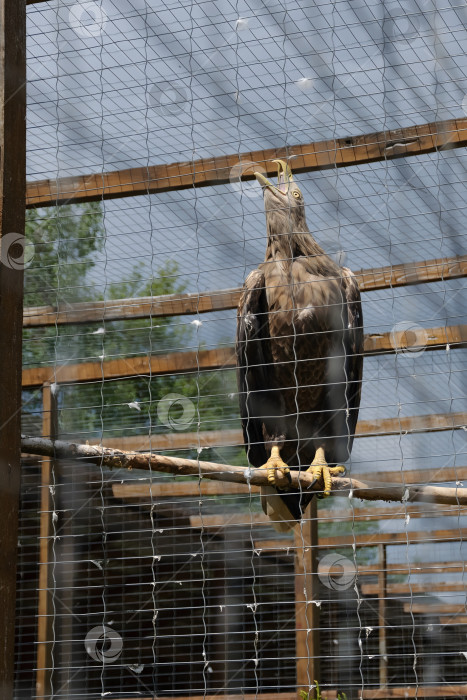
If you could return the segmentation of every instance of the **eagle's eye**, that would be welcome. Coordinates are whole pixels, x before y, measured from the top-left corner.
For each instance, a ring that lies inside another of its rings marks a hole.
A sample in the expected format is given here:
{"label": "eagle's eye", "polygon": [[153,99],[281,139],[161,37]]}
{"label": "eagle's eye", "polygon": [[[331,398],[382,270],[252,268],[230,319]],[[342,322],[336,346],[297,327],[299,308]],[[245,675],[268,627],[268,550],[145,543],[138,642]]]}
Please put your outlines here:
{"label": "eagle's eye", "polygon": [[293,195],[297,200],[300,196],[300,192],[297,190],[293,191]]}

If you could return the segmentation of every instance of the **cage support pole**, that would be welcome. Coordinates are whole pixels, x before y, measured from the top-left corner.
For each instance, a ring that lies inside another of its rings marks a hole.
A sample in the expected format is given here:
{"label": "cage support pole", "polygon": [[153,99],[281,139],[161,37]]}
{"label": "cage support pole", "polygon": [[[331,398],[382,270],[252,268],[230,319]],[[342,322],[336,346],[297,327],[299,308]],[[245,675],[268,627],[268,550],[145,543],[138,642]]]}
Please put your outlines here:
{"label": "cage support pole", "polygon": [[0,600],[2,641],[0,655],[0,698],[10,700],[13,696],[17,550],[20,485],[20,444],[23,278],[25,207],[25,76],[26,15],[24,2],[16,0],[0,0],[0,329],[0,533]]}
{"label": "cage support pole", "polygon": [[386,545],[381,543],[378,546],[378,563],[379,567],[378,576],[378,594],[379,598],[378,603],[379,633],[379,665],[380,685],[381,689],[387,687],[387,672],[388,666],[387,651],[386,628],[386,608],[387,586],[387,572]]}
{"label": "cage support pole", "polygon": [[320,607],[314,603],[319,600],[318,582],[318,562],[317,558],[318,548],[318,528],[317,501],[315,497],[309,505],[302,522],[294,526],[295,555],[294,559],[295,575],[295,615],[296,637],[296,678],[297,688],[310,692],[310,688],[315,685],[315,680],[321,681],[320,674],[320,640],[319,636],[320,618]]}
{"label": "cage support pole", "polygon": [[[37,655],[36,696],[40,698],[49,696],[51,691],[51,684],[53,621],[53,610],[51,589],[52,535],[53,531],[52,520],[53,511],[50,487],[52,486],[52,474],[54,467],[54,458],[47,458],[42,461],[41,468],[40,540],[39,567],[38,623],[37,632]],[[57,435],[58,420],[56,396],[51,389],[51,385],[47,382],[42,389],[42,430],[43,436],[54,440]]]}
{"label": "cage support pole", "polygon": [[[24,453],[61,458],[78,459],[120,471],[137,469],[158,471],[175,475],[188,475],[221,481],[257,485],[268,485],[266,469],[247,468],[204,461],[165,456],[158,454],[126,452],[105,447],[67,442],[59,440],[53,441],[42,438],[24,436],[21,441],[21,448]],[[352,496],[359,499],[405,502],[425,502],[452,505],[467,505],[467,488],[393,484],[381,486],[377,483],[365,482],[347,477],[332,477],[333,495],[348,498]],[[322,484],[318,483],[314,484],[311,474],[292,470],[290,487],[306,489],[322,490]],[[289,483],[286,479],[284,485]]]}

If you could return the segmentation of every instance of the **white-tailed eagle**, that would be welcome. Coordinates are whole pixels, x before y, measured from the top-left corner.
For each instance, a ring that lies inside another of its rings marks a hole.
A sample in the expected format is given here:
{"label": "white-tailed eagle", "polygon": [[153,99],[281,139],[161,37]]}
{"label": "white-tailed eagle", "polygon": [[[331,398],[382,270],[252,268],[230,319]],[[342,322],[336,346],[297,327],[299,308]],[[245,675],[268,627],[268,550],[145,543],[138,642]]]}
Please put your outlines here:
{"label": "white-tailed eagle", "polygon": [[300,519],[312,496],[310,492],[291,491],[284,482],[290,468],[310,469],[315,479],[324,478],[324,495],[330,495],[331,475],[344,471],[338,464],[347,460],[350,455],[359,411],[363,358],[363,326],[360,293],[356,280],[350,269],[340,266],[329,257],[312,236],[306,224],[304,199],[287,163],[278,159],[278,183],[274,185],[260,173],[255,174],[264,191],[267,232],[266,258],[246,279],[238,308],[236,354],[241,416],[245,444],[249,461],[253,466],[267,468],[270,487],[261,488],[263,509],[271,518],[276,529],[285,531]]}

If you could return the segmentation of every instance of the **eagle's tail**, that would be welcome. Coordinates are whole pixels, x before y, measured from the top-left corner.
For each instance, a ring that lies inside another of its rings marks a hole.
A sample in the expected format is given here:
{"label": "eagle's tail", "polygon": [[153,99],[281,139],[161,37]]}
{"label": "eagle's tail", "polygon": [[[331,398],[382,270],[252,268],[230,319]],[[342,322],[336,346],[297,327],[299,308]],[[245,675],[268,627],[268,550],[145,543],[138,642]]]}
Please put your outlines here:
{"label": "eagle's tail", "polygon": [[275,488],[268,485],[260,486],[260,492],[261,504],[264,512],[271,520],[271,524],[276,531],[284,533],[292,530],[296,520],[289,509],[281,496]]}

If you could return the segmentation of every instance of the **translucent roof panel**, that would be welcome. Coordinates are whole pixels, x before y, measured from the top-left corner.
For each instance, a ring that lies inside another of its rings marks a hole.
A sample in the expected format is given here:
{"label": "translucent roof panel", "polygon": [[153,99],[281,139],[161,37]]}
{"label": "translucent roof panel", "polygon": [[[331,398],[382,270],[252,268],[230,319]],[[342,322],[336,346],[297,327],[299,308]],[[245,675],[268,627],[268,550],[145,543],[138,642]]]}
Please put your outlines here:
{"label": "translucent roof panel", "polygon": [[339,136],[390,129],[463,115],[462,104],[467,91],[466,11],[465,3],[424,1],[392,2],[292,2],[271,4],[221,1],[192,4],[103,0],[95,3],[49,2],[28,7],[29,65],[29,175],[30,179],[110,169],[186,160],[196,157],[290,145]]}

